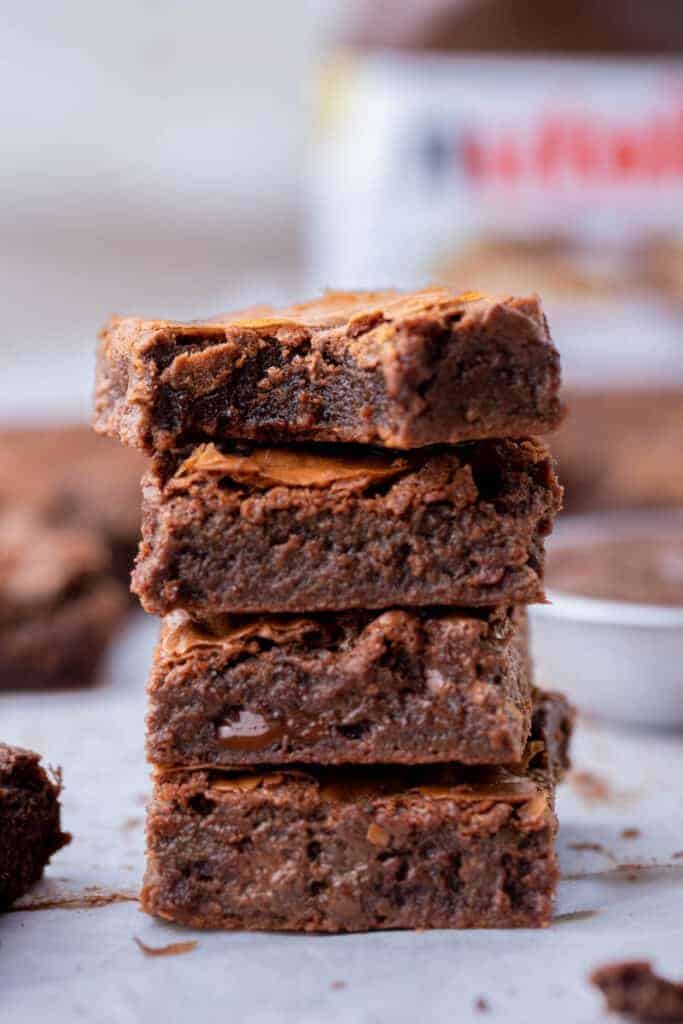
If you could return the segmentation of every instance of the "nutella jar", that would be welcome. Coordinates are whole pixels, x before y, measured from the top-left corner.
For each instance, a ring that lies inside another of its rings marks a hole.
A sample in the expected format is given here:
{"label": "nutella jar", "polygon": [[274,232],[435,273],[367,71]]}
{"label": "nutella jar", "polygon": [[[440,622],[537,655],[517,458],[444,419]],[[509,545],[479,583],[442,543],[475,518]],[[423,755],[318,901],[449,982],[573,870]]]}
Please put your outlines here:
{"label": "nutella jar", "polygon": [[530,0],[414,1],[410,3],[360,3],[349,42],[327,56],[320,80],[320,112],[315,152],[310,266],[314,285],[342,287],[414,286],[430,282],[494,292],[541,292],[570,384],[683,381],[683,14],[679,0],[543,3]]}

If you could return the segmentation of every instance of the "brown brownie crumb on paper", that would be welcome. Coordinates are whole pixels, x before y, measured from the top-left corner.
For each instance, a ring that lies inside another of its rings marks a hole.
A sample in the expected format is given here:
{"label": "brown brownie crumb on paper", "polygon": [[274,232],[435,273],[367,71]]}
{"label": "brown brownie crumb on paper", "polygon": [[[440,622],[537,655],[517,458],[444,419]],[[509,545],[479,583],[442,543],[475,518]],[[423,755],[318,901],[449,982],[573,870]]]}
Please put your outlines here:
{"label": "brown brownie crumb on paper", "polygon": [[655,974],[649,962],[629,961],[599,967],[590,976],[591,983],[600,989],[605,997],[608,1010],[626,1015],[632,1019],[642,1021],[683,1022],[683,983],[672,982]]}

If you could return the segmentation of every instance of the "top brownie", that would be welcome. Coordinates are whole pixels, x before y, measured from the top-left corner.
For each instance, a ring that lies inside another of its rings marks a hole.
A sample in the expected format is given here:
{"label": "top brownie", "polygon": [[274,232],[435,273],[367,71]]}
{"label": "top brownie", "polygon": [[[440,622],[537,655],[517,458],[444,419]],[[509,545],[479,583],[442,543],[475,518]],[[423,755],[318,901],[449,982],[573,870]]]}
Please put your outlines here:
{"label": "top brownie", "polygon": [[538,297],[494,298],[435,287],[409,294],[395,292],[331,293],[317,300],[281,310],[264,309],[193,323],[116,317],[102,331],[99,348],[95,408],[95,429],[145,451],[169,450],[198,440],[313,441],[367,443],[396,449],[488,438],[513,438],[553,431],[562,420],[559,355],[551,340]]}

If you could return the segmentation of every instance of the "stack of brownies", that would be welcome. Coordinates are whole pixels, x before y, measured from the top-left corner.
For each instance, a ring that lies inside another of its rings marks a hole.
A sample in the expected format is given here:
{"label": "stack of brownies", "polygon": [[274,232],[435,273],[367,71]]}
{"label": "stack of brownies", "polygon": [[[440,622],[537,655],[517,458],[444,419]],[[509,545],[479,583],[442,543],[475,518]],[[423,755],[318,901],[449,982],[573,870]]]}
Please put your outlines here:
{"label": "stack of brownies", "polygon": [[562,499],[547,448],[532,436],[553,430],[560,422],[559,361],[537,299],[494,299],[435,288],[415,293],[336,294],[282,311],[263,310],[201,323],[115,319],[104,329],[99,350],[95,427],[153,455],[143,486],[143,535],[133,586],[147,611],[164,617],[149,685],[148,752],[154,771],[154,792],[148,815],[148,867],[141,901],[146,911],[193,926],[324,931],[400,928],[545,925],[550,921],[556,881],[554,787],[566,764],[571,712],[563,698],[533,689],[524,605],[543,599],[544,542]]}

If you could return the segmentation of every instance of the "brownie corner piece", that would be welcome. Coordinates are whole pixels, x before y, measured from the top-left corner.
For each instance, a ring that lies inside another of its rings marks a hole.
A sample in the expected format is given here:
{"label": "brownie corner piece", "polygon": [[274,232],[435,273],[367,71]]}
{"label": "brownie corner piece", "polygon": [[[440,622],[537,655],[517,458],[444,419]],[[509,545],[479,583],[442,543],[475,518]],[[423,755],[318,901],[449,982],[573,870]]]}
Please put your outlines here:
{"label": "brownie corner piece", "polygon": [[51,777],[41,765],[39,755],[31,751],[0,743],[0,911],[7,909],[39,879],[52,855],[70,842],[70,836],[61,830],[59,797],[61,790],[61,781],[58,772]]}
{"label": "brownie corner piece", "polygon": [[467,768],[455,765],[399,767],[384,766],[287,769],[237,774],[204,770],[157,773],[147,826],[148,862],[140,903],[145,911],[181,924],[209,928],[345,932],[400,928],[543,927],[550,923],[558,872],[555,848],[554,779],[541,749],[554,738],[536,734],[525,768]]}
{"label": "brownie corner piece", "polygon": [[280,310],[266,309],[194,323],[114,317],[100,334],[95,409],[95,428],[148,451],[178,448],[190,438],[346,442],[405,448],[493,437],[516,437],[553,431],[565,413],[559,397],[560,363],[538,297],[493,297],[434,287],[415,292],[330,293],[318,299]]}

